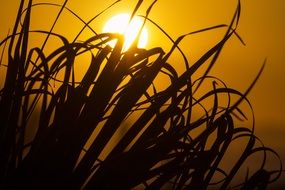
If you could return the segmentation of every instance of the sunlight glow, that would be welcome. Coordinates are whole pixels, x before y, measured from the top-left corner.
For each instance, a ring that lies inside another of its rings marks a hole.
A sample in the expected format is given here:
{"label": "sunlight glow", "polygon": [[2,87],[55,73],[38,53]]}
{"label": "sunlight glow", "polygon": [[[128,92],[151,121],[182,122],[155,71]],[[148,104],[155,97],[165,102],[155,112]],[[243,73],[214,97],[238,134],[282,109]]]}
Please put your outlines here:
{"label": "sunlight glow", "polygon": [[[123,14],[119,14],[114,16],[107,21],[104,26],[103,30],[104,34],[105,32],[112,33],[116,33],[123,34],[125,38],[125,41],[123,50],[125,50],[129,49],[131,45],[139,34],[139,32],[143,24],[143,19],[140,17],[136,16],[132,19],[130,23],[129,22],[131,14],[123,13]],[[145,48],[147,44],[148,38],[148,33],[146,28],[144,25],[141,35],[139,36],[138,47],[139,48]],[[114,40],[109,42],[109,46],[114,47],[116,42],[116,40],[115,42]]]}

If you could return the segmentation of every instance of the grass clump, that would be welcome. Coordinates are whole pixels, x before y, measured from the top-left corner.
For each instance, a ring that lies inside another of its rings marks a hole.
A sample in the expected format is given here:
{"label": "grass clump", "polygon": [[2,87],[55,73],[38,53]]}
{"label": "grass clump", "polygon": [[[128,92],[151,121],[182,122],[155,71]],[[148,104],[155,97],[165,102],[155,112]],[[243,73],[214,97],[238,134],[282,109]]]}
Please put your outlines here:
{"label": "grass clump", "polygon": [[[30,31],[31,12],[34,5],[29,1],[26,9],[22,0],[20,5],[14,28],[11,35],[1,41],[0,46],[7,50],[7,63],[1,62],[1,69],[5,69],[5,80],[0,92],[1,153],[0,172],[2,189],[130,189],[134,188],[159,189],[167,186],[173,189],[207,189],[213,187],[221,189],[236,188],[245,189],[264,188],[279,177],[282,170],[268,171],[265,167],[267,152],[272,153],[279,158],[277,152],[262,145],[258,146],[259,139],[254,135],[254,124],[252,129],[236,126],[234,121],[248,119],[239,107],[242,102],[250,104],[246,97],[261,74],[263,67],[245,93],[230,88],[217,78],[210,76],[209,72],[218,58],[226,42],[233,36],[240,38],[236,33],[240,12],[240,2],[230,25],[219,25],[186,34],[174,40],[153,21],[147,17],[154,3],[147,11],[144,21],[154,23],[173,43],[172,47],[167,53],[160,47],[145,49],[136,48],[136,42],[128,51],[122,52],[124,40],[121,35],[107,33],[97,34],[89,25],[98,15],[86,23],[79,16],[66,7],[67,0],[63,5],[50,31]],[[215,45],[206,52],[194,63],[190,65],[186,57],[178,45],[187,36],[218,28],[227,28],[224,37]],[[84,23],[84,27],[72,43],[63,36],[52,31],[63,10],[69,11]],[[264,153],[261,167],[254,172],[246,175],[246,179],[238,184],[232,184],[233,179],[248,157],[258,152]],[[244,138],[246,142],[244,150],[228,171],[221,167],[224,158],[230,148],[232,142]],[[89,54],[91,58],[88,68],[82,79],[76,81],[75,59],[84,54]],[[180,50],[185,62],[185,70],[180,76],[168,60],[176,49]],[[28,48],[29,38],[35,33],[43,35],[47,38],[41,47]],[[44,46],[51,37],[59,39],[62,45],[49,54],[44,53]],[[165,89],[159,91],[155,84],[157,78],[162,75],[167,76],[170,82]],[[77,41],[78,36],[87,28],[94,32],[94,36],[84,41]],[[209,80],[212,87],[197,97],[196,93]],[[193,80],[192,76],[205,64],[206,70],[199,79]],[[201,117],[195,118],[192,113],[197,107],[205,111]],[[36,125],[36,132],[31,141],[27,141],[27,134],[31,133],[33,125]],[[221,95],[228,97],[226,107],[220,104]],[[113,49],[105,44],[114,39],[118,41]],[[213,105],[208,109],[202,103],[208,99]],[[121,129],[125,129],[118,139],[114,141],[114,137]],[[143,1],[139,0],[132,16],[136,13]],[[36,114],[38,122],[32,123],[32,119]],[[124,128],[124,124],[128,119],[128,127]],[[215,182],[218,175],[223,176]],[[55,4],[43,4],[47,5],[60,6]],[[237,97],[234,102],[231,97]],[[110,145],[110,141],[116,142]],[[106,150],[109,145],[111,149]]]}

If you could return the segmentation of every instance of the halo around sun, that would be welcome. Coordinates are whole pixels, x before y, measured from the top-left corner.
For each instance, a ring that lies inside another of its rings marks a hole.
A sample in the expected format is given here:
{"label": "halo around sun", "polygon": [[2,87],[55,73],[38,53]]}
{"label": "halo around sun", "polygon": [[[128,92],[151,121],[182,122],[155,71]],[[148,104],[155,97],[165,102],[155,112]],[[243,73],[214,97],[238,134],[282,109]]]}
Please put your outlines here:
{"label": "halo around sun", "polygon": [[[114,16],[109,19],[105,24],[103,28],[103,32],[114,33],[118,33],[124,35],[125,41],[123,49],[125,50],[129,49],[131,45],[139,34],[140,29],[143,25],[143,18],[136,16],[130,21],[130,19],[131,15],[126,13],[122,13]],[[144,26],[138,40],[138,48],[145,48],[147,44],[148,38],[148,33],[146,27]],[[115,42],[114,40],[109,42],[109,46],[113,47],[115,46],[116,40]]]}

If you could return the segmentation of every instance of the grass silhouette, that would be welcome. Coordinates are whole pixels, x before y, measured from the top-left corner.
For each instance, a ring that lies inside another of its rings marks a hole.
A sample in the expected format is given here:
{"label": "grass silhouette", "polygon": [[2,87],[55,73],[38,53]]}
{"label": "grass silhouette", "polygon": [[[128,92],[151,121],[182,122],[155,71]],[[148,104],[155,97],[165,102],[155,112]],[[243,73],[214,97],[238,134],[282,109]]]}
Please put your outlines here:
{"label": "grass silhouette", "polygon": [[[133,188],[158,189],[168,186],[172,189],[207,189],[213,187],[220,189],[265,189],[269,183],[276,181],[282,173],[281,161],[279,170],[267,170],[265,166],[268,153],[273,154],[280,160],[278,154],[273,150],[264,146],[254,133],[254,121],[251,129],[235,125],[236,120],[247,120],[246,116],[239,107],[243,101],[251,107],[246,97],[254,86],[262,72],[264,64],[248,89],[243,93],[228,87],[216,77],[210,76],[209,72],[214,65],[228,39],[235,36],[242,40],[236,32],[240,15],[240,1],[229,25],[218,25],[189,33],[174,40],[156,23],[147,17],[156,1],[149,7],[144,17],[146,22],[150,22],[160,29],[173,43],[172,48],[166,53],[160,46],[149,49],[138,49],[135,42],[129,50],[122,52],[124,40],[121,35],[108,33],[98,34],[88,25],[108,8],[86,23],[66,6],[67,0],[62,5],[52,4],[34,4],[29,0],[25,10],[23,0],[20,4],[18,13],[12,34],[0,42],[3,51],[0,68],[5,70],[5,80],[0,92],[0,120],[1,126],[0,169],[1,188],[6,189],[129,189]],[[218,28],[226,28],[225,36],[206,52],[194,63],[190,65],[185,55],[178,45],[185,37]],[[60,6],[61,8],[50,31],[30,31],[31,8],[39,6]],[[69,11],[85,25],[72,42],[65,37],[52,31],[64,9]],[[233,179],[247,159],[259,152],[263,153],[262,165],[255,172],[245,174],[245,180],[237,184],[232,184]],[[237,160],[228,171],[221,167],[233,141],[243,139],[247,142]],[[88,70],[80,81],[75,80],[76,71],[74,66],[76,58],[83,54],[90,54],[91,58]],[[185,70],[180,76],[168,60],[177,48],[185,61]],[[123,122],[132,117],[132,121],[108,153],[104,155],[106,148],[117,132],[124,127]],[[36,33],[45,36],[45,40],[41,47],[28,48],[29,37]],[[36,134],[31,142],[27,142],[26,135],[31,130],[31,120],[37,111],[39,119]],[[60,40],[62,45],[49,54],[45,53],[44,48],[51,36]],[[158,90],[154,82],[159,75],[167,76],[170,82],[166,89]],[[84,41],[76,40],[85,29],[93,30],[94,36]],[[206,65],[206,70],[197,80],[191,78],[201,67]],[[197,93],[209,80],[212,87],[197,97]],[[205,111],[201,117],[195,118],[192,111],[198,107]],[[139,0],[133,12],[132,17],[136,14],[144,0]],[[222,106],[219,98],[223,95],[227,97],[227,106]],[[118,41],[113,49],[105,44],[114,39]],[[207,100],[213,103],[210,109],[202,105]],[[8,59],[6,64],[2,58],[6,51]],[[199,135],[191,135],[195,130],[199,130]],[[215,182],[217,175],[223,176]],[[232,97],[238,97],[234,102]],[[62,80],[58,75],[63,74]]]}

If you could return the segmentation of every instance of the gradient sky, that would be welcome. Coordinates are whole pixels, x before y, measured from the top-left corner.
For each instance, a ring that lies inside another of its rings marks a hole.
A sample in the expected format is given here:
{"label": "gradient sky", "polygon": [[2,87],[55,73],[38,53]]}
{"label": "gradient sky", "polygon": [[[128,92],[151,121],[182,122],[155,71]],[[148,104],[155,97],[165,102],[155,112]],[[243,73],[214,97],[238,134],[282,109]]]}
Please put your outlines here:
{"label": "gradient sky", "polygon": [[[242,0],[242,10],[239,27],[237,31],[245,42],[247,46],[244,46],[234,37],[229,41],[212,73],[218,76],[230,86],[244,92],[258,72],[265,58],[267,58],[267,63],[264,72],[249,97],[255,112],[256,120],[256,127],[257,135],[268,145],[279,152],[284,164],[285,156],[285,145],[284,141],[285,129],[285,54],[285,0],[252,0],[248,1]],[[237,4],[235,0],[206,0],[202,1],[186,0],[158,0],[149,17],[155,21],[171,35],[174,39],[183,34],[206,27],[218,24],[229,24]],[[218,40],[221,36],[223,30],[219,30],[191,37],[182,42],[181,47],[189,57],[189,61],[194,60]],[[115,0],[69,0],[67,6],[80,15],[84,20],[88,20],[112,3]],[[18,0],[10,0],[8,1],[0,0],[0,41],[7,35],[8,29],[12,27],[17,9]],[[112,8],[91,24],[99,32],[107,19],[113,14],[130,11],[137,1],[133,0],[124,0]],[[34,27],[48,28],[59,8],[52,8],[48,10],[45,8],[36,8],[34,12]],[[57,26],[56,30],[60,31],[71,37],[75,35],[81,25],[70,14],[66,13],[67,20],[63,28]],[[170,43],[158,33],[157,29],[149,26],[150,42],[149,47],[159,45],[169,49]],[[150,0],[145,0],[144,5],[139,13],[144,14],[145,10],[153,2]],[[52,1],[42,0],[37,2],[51,2],[62,3],[64,0]]]}

